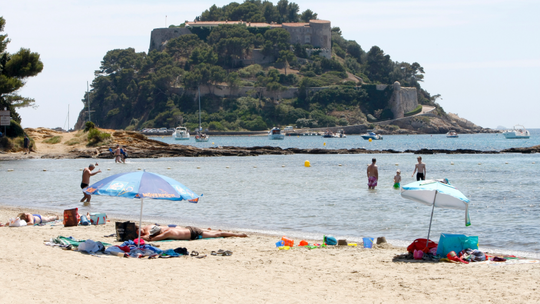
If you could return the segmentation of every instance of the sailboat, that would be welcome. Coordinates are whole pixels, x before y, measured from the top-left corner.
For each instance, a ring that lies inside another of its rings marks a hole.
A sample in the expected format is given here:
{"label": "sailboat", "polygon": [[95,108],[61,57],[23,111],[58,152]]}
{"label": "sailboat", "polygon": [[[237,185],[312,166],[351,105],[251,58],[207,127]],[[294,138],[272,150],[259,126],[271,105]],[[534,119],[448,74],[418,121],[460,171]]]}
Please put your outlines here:
{"label": "sailboat", "polygon": [[197,133],[195,137],[196,142],[208,142],[209,138],[210,137],[206,134],[202,132],[201,119],[201,109],[200,92],[200,88],[198,88],[199,108],[199,127],[197,131]]}

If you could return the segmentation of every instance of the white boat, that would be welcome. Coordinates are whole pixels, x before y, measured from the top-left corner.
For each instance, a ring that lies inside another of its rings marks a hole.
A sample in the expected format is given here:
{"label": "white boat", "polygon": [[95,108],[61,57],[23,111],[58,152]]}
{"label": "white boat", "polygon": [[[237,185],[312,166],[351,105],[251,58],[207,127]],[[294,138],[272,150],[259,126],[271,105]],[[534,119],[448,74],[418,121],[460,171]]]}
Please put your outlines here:
{"label": "white boat", "polygon": [[530,134],[528,130],[526,130],[524,126],[520,125],[515,125],[513,129],[504,131],[503,134],[504,135],[506,139],[528,139],[530,138]]}
{"label": "white boat", "polygon": [[364,140],[370,140],[368,139],[375,140],[381,140],[384,138],[378,134],[377,134],[371,130],[368,130],[367,133],[360,135]]}
{"label": "white boat", "polygon": [[346,138],[346,136],[343,130],[344,129],[340,129],[339,131],[335,133],[327,129],[323,136],[325,138]]}
{"label": "white boat", "polygon": [[195,141],[198,142],[208,142],[209,138],[210,137],[206,134],[202,132],[201,121],[201,108],[200,93],[200,89],[198,89],[199,101],[199,128],[196,135],[195,136]]}
{"label": "white boat", "polygon": [[456,131],[455,130],[451,130],[447,132],[446,135],[447,138],[457,138],[459,137]]}
{"label": "white boat", "polygon": [[271,129],[268,134],[268,138],[272,140],[283,140],[285,136],[282,134],[280,129],[276,127],[275,127]]}
{"label": "white boat", "polygon": [[188,130],[184,127],[176,127],[175,131],[172,135],[172,137],[176,140],[188,140],[190,139],[190,135]]}

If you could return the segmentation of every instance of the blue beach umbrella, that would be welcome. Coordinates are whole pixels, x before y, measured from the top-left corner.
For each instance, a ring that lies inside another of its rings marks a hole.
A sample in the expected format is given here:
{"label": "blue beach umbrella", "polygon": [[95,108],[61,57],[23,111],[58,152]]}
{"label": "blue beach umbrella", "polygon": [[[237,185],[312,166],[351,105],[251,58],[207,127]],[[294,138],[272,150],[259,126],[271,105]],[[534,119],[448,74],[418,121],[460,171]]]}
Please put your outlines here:
{"label": "blue beach umbrella", "polygon": [[466,226],[470,226],[470,221],[468,211],[468,204],[470,201],[464,194],[454,187],[445,179],[444,182],[437,180],[418,181],[406,185],[402,187],[401,194],[402,197],[421,203],[425,205],[432,206],[432,209],[427,239],[429,240],[430,233],[434,209],[436,207],[462,210],[466,210],[465,217],[465,222]]}
{"label": "blue beach umbrella", "polygon": [[85,188],[83,191],[90,195],[103,195],[128,198],[136,198],[141,200],[141,205],[139,229],[139,245],[142,221],[143,202],[144,198],[178,201],[185,200],[192,203],[197,203],[200,197],[182,184],[171,178],[159,174],[143,171],[120,173],[103,179]]}

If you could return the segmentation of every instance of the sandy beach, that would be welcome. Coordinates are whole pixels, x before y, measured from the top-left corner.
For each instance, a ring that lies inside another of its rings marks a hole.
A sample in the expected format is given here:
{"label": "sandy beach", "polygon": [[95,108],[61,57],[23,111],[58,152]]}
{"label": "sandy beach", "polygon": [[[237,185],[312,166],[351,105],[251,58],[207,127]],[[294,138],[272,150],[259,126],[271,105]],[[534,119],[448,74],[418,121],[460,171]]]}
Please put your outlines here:
{"label": "sandy beach", "polygon": [[[405,253],[406,249],[386,245],[371,249],[341,246],[312,250],[296,247],[290,250],[279,250],[274,246],[279,237],[264,235],[250,234],[248,238],[228,238],[160,243],[161,249],[186,247],[190,252],[194,250],[207,257],[200,259],[189,256],[166,259],[141,259],[110,256],[97,257],[44,245],[44,241],[60,235],[118,244],[114,238],[103,236],[115,233],[113,218],[106,225],[94,226],[63,227],[63,224],[14,228],[1,227],[0,240],[4,245],[3,254],[0,258],[0,287],[0,303],[14,303],[22,300],[37,303],[70,303],[74,301],[88,301],[99,303],[139,299],[144,302],[172,303],[302,303],[309,301],[336,303],[436,303],[445,302],[536,303],[540,301],[540,264],[498,265],[471,265],[392,260],[396,255]],[[40,210],[31,210],[14,207],[0,206],[0,220],[4,223],[20,211],[50,215],[55,213]],[[232,256],[214,256],[209,253],[220,249],[233,251]]]}

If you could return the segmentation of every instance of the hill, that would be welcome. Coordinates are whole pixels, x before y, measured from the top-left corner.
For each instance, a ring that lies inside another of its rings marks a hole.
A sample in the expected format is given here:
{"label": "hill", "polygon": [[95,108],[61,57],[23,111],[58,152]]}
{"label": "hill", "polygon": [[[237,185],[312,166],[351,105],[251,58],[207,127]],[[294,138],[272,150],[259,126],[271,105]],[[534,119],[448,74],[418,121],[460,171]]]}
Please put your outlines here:
{"label": "hill", "polygon": [[105,55],[92,83],[92,89],[83,100],[85,107],[80,113],[76,129],[82,128],[86,120],[89,102],[93,112],[92,121],[101,128],[134,130],[184,125],[193,130],[198,127],[198,94],[200,90],[202,128],[219,131],[264,130],[277,125],[294,125],[298,127],[333,127],[364,124],[373,128],[380,122],[415,114],[420,110],[422,104],[436,107],[435,115],[446,122],[444,126],[436,128],[437,132],[445,132],[449,129],[465,130],[435,102],[439,95],[432,96],[420,86],[425,72],[420,64],[394,61],[377,46],[373,46],[367,52],[355,41],[345,39],[339,27],[331,27],[331,21],[317,20],[317,14],[309,9],[301,13],[297,4],[282,0],[275,5],[270,2],[249,1],[239,4],[234,2],[222,7],[213,6],[192,21],[165,29],[155,29],[152,33],[149,53],[136,53],[133,48],[112,50]]}

